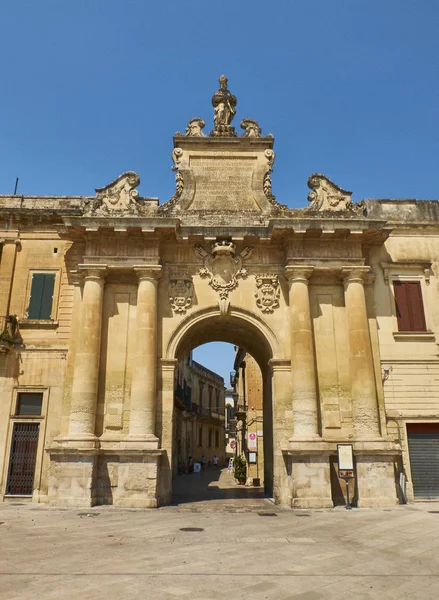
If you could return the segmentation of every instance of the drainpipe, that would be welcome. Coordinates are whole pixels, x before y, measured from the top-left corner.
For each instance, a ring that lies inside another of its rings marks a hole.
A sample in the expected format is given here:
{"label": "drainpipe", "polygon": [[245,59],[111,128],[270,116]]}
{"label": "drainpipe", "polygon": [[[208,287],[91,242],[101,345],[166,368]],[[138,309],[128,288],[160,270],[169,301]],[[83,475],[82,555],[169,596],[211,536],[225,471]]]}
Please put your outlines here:
{"label": "drainpipe", "polygon": [[[405,493],[405,489],[406,476],[403,457],[401,453],[401,471],[400,475],[404,476],[403,477],[403,486],[399,481],[399,487],[401,495],[401,504],[407,504],[407,499]],[[399,443],[402,452],[403,445],[402,447],[402,439],[401,435],[400,424],[397,419],[391,417],[387,417],[387,421],[392,421],[397,424],[398,438]]]}

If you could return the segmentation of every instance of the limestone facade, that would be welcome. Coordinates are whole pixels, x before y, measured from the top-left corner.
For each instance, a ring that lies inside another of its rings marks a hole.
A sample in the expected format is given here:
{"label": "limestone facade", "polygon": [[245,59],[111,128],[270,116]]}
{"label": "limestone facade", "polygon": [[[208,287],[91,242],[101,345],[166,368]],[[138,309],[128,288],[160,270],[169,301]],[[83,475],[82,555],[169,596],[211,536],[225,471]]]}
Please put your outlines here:
{"label": "limestone facade", "polygon": [[231,124],[237,102],[223,78],[214,99],[214,128],[209,136],[203,134],[204,120],[192,120],[185,134],[175,134],[172,156],[176,181],[175,195],[164,204],[137,194],[138,175],[128,171],[90,197],[0,196],[0,313],[2,328],[0,343],[0,493],[4,499],[20,496],[57,505],[87,506],[104,503],[124,507],[155,507],[170,502],[175,464],[175,372],[179,362],[196,346],[211,341],[227,341],[247,350],[258,363],[263,378],[265,487],[277,503],[294,507],[332,507],[337,443],[352,443],[356,465],[355,493],[358,506],[389,506],[399,501],[400,472],[406,476],[408,500],[415,498],[408,440],[411,425],[439,423],[438,352],[439,318],[439,201],[369,200],[354,204],[349,193],[318,173],[309,177],[309,206],[292,210],[276,201],[271,184],[274,136],[264,135],[255,120],[244,119],[240,138]]}

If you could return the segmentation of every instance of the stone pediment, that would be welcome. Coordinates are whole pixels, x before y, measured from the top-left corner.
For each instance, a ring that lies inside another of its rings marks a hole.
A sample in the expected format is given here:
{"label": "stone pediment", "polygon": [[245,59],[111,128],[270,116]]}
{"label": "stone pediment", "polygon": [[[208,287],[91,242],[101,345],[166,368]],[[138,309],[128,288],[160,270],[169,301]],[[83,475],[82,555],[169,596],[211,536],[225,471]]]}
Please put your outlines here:
{"label": "stone pediment", "polygon": [[271,189],[271,173],[275,157],[273,146],[274,140],[272,135],[263,136],[257,120],[247,118],[241,121],[241,127],[244,131],[240,138],[231,125],[237,101],[227,88],[227,80],[223,75],[220,79],[220,89],[213,95],[212,102],[214,109],[214,128],[207,137],[203,131],[206,122],[200,118],[191,119],[188,123],[185,134],[177,133],[174,138],[174,148],[172,155],[176,180],[176,189],[172,198],[158,209],[164,215],[179,215],[184,212],[258,213],[265,215],[278,214],[283,207],[277,203]]}

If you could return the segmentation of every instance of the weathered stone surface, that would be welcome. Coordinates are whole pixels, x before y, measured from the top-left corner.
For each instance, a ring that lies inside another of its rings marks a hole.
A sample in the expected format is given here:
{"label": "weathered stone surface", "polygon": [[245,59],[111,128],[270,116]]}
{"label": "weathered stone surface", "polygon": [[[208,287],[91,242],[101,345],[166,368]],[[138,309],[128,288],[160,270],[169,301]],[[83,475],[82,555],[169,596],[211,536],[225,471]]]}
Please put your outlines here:
{"label": "weathered stone surface", "polygon": [[[176,134],[172,156],[177,187],[172,199],[159,206],[157,199],[137,196],[138,175],[130,171],[89,197],[28,197],[0,196],[0,318],[16,316],[18,327],[11,347],[0,353],[0,449],[1,495],[7,496],[13,430],[16,422],[39,423],[32,499],[37,502],[89,506],[96,502],[138,507],[161,505],[170,502],[175,459],[174,376],[177,363],[193,348],[209,341],[226,341],[248,350],[261,369],[264,423],[265,484],[277,503],[305,507],[328,506],[331,502],[331,470],[339,443],[352,443],[356,460],[358,501],[362,506],[395,504],[401,467],[407,477],[407,498],[414,499],[406,423],[439,422],[438,286],[439,258],[438,201],[367,200],[354,205],[350,194],[322,175],[310,176],[311,206],[290,210],[276,201],[272,191],[273,137],[263,136],[256,120],[244,119],[245,133],[238,139],[231,124],[237,102],[223,78],[214,100],[214,135],[204,136],[202,118],[190,121],[185,135]],[[418,282],[427,323],[425,331],[399,331],[393,286],[394,281]],[[50,319],[28,319],[33,275],[55,274]],[[24,417],[16,412],[19,393],[43,393],[42,415]]]}

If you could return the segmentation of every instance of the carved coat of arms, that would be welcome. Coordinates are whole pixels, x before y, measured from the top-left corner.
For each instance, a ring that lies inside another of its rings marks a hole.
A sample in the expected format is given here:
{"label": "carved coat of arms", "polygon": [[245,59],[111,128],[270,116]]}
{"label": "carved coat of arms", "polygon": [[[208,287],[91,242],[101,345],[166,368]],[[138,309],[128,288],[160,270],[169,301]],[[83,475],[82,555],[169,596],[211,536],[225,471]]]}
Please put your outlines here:
{"label": "carved coat of arms", "polygon": [[275,308],[279,307],[280,287],[277,275],[258,275],[256,278],[256,290],[255,297],[257,306],[265,313],[273,313]]}
{"label": "carved coat of arms", "polygon": [[186,272],[172,272],[170,276],[168,287],[169,301],[174,312],[180,314],[186,314],[187,309],[191,307],[193,298],[193,284],[191,276]]}
{"label": "carved coat of arms", "polygon": [[199,271],[200,276],[204,278],[209,278],[209,284],[214,290],[218,292],[221,300],[227,300],[229,293],[237,287],[239,278],[243,278],[247,277],[247,271],[243,266],[243,260],[251,254],[252,248],[247,246],[241,253],[236,256],[236,246],[230,241],[223,240],[215,242],[212,246],[212,253],[207,252],[201,245],[195,245],[195,251],[203,260],[203,266]]}

